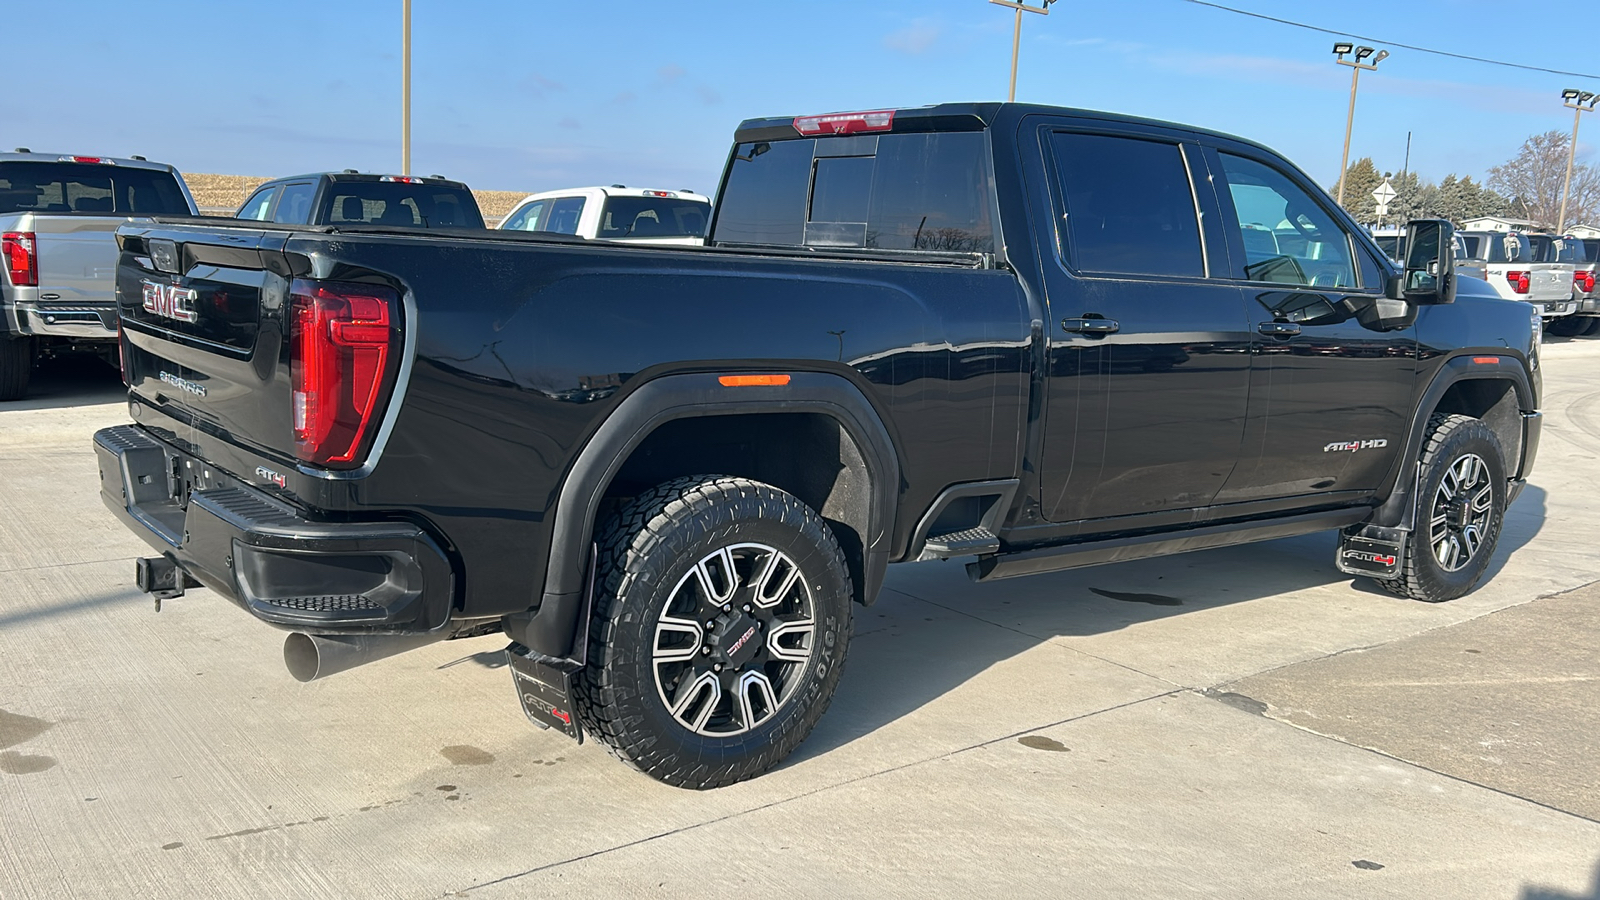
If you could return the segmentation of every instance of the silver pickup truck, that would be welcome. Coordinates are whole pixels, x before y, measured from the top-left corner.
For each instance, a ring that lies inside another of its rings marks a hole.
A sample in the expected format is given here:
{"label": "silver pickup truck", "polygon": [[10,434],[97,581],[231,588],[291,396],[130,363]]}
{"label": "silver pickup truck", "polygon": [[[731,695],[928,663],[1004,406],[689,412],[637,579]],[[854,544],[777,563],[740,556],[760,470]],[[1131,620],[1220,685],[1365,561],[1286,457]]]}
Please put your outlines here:
{"label": "silver pickup truck", "polygon": [[114,275],[119,252],[114,235],[118,226],[136,217],[198,214],[187,186],[173,167],[140,159],[34,153],[20,147],[15,153],[0,153],[0,282],[0,401],[19,399],[25,394],[35,359],[65,351],[94,351],[115,364],[117,343]]}

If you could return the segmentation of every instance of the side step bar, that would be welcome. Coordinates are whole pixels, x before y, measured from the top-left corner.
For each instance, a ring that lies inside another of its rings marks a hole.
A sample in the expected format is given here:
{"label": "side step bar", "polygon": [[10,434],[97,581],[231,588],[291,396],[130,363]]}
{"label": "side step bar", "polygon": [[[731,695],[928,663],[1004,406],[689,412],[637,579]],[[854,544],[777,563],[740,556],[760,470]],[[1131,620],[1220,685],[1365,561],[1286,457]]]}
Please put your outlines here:
{"label": "side step bar", "polygon": [[1110,539],[1036,550],[985,556],[967,565],[968,576],[979,582],[1153,557],[1293,536],[1345,527],[1366,520],[1372,513],[1371,507],[1359,507],[1276,518],[1264,521],[1215,525],[1186,530]]}

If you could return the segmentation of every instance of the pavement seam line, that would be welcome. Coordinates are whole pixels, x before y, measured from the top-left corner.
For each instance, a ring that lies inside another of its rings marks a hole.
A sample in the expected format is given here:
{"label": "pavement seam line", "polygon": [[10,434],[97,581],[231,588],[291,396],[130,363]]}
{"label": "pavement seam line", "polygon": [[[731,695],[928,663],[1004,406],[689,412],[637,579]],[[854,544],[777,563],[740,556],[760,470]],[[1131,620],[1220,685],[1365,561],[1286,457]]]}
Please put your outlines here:
{"label": "pavement seam line", "polygon": [[1009,734],[950,750],[933,756],[865,774],[701,822],[695,823],[542,865],[442,894],[441,898],[465,895],[475,890],[511,882],[520,878],[595,858],[611,853],[781,806],[788,803],[929,763],[936,762],[1042,730],[1070,724],[1154,700],[1158,700],[1186,692],[1186,687],[1171,690],[1028,728]]}
{"label": "pavement seam line", "polygon": [[[1408,767],[1421,770],[1467,786],[1481,789],[1523,802],[1566,816],[1600,826],[1599,820],[1494,786],[1481,783],[1410,760],[1395,755],[1386,751],[1315,730],[1296,722],[1263,713],[1256,713],[1234,707],[1239,712],[1289,727],[1315,737],[1372,754]],[[1198,696],[1218,702],[1225,706],[1231,705],[1198,689],[1189,689]],[[1269,705],[1249,695],[1239,695],[1266,706],[1270,709]]]}
{"label": "pavement seam line", "polygon": [[1081,655],[1178,688],[1188,687],[1165,677],[1144,671],[1128,664],[1097,655],[1073,646],[1055,643],[1053,638],[1039,635],[983,618],[972,613],[923,598],[899,589],[884,587],[883,589],[949,612],[1023,636],[1036,640],[1042,644],[1075,654]]}
{"label": "pavement seam line", "polygon": [[17,574],[29,572],[89,565],[95,565],[103,563],[135,560],[140,557],[116,557],[110,558],[61,563],[12,569],[0,569],[0,574]]}

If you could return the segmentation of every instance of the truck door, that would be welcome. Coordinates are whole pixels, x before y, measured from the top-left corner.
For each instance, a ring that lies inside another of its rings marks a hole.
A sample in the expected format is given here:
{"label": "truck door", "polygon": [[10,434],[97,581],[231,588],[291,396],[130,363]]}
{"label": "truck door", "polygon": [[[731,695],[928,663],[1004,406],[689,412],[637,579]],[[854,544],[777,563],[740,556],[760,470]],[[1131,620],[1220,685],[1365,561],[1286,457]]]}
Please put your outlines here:
{"label": "truck door", "polygon": [[1207,151],[1218,180],[1223,225],[1236,263],[1233,276],[1246,292],[1254,343],[1249,416],[1239,465],[1217,498],[1218,504],[1288,499],[1287,508],[1352,500],[1379,487],[1404,442],[1415,378],[1415,329],[1385,330],[1376,319],[1375,305],[1383,293],[1383,270],[1365,243],[1357,240],[1326,207],[1327,199],[1271,157],[1241,146],[1238,150]]}
{"label": "truck door", "polygon": [[1081,522],[1080,533],[1185,523],[1211,502],[1230,474],[1239,451],[1247,402],[1251,342],[1243,296],[1238,284],[1211,276],[1228,268],[1217,219],[1217,200],[1200,151],[1156,130],[1094,133],[1047,126],[1040,134],[1048,163],[1053,226],[1041,220],[1041,250],[1050,321],[1040,505],[1050,522]]}

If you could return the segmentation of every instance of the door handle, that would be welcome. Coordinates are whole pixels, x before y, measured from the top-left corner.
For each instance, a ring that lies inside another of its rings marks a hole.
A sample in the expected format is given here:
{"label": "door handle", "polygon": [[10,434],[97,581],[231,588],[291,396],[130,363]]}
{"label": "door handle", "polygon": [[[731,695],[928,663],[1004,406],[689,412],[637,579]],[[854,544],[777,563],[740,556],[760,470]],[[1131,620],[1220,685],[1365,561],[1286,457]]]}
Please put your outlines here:
{"label": "door handle", "polygon": [[1066,332],[1099,335],[1115,333],[1119,331],[1120,327],[1118,321],[1102,318],[1081,317],[1079,318],[1070,318],[1062,320],[1062,327]]}
{"label": "door handle", "polygon": [[1301,327],[1298,323],[1284,322],[1264,322],[1259,324],[1257,329],[1259,333],[1276,337],[1287,337],[1301,334]]}

